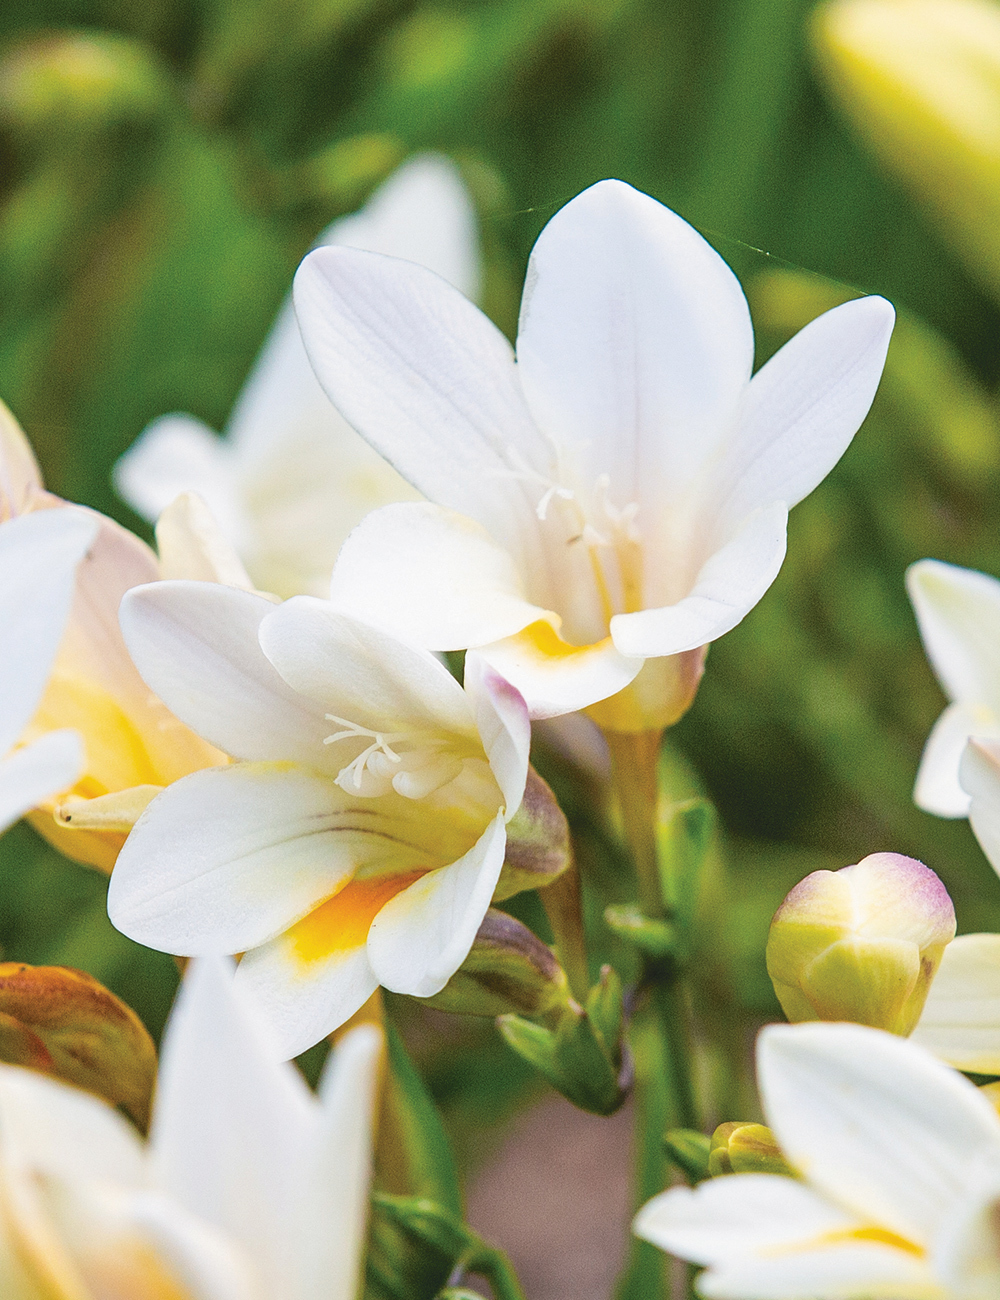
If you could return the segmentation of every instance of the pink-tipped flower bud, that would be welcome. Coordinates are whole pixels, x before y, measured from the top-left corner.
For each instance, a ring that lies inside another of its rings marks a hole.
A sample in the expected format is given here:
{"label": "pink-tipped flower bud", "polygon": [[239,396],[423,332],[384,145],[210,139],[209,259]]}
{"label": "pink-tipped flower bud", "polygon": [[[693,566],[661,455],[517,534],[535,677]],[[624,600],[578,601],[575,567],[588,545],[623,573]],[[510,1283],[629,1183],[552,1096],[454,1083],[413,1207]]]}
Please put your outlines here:
{"label": "pink-tipped flower bud", "polygon": [[937,875],[918,861],[895,853],[877,853],[838,871],[816,871],[793,888],[772,919],[767,948],[767,968],[783,1010],[791,1022],[811,1020],[852,1021],[906,1035],[915,1027],[945,948],[955,934],[955,913],[950,897]]}

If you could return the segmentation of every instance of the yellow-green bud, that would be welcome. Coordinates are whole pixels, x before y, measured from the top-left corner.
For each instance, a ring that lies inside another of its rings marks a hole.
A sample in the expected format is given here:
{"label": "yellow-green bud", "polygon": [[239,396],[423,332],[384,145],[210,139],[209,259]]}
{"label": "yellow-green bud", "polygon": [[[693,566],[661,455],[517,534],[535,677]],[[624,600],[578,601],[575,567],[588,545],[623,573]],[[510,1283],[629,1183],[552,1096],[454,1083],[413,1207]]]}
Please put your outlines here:
{"label": "yellow-green bud", "polygon": [[891,853],[877,853],[838,871],[815,871],[792,889],[772,919],[767,947],[767,968],[781,1006],[790,1021],[823,1020],[852,1021],[906,1035],[915,1027],[944,950],[955,934],[955,915],[950,896],[935,873],[914,859]]}
{"label": "yellow-green bud", "polygon": [[796,1176],[785,1159],[771,1130],[762,1124],[743,1122],[728,1122],[718,1126],[712,1135],[709,1154],[708,1171],[711,1177],[732,1173],[764,1173]]}

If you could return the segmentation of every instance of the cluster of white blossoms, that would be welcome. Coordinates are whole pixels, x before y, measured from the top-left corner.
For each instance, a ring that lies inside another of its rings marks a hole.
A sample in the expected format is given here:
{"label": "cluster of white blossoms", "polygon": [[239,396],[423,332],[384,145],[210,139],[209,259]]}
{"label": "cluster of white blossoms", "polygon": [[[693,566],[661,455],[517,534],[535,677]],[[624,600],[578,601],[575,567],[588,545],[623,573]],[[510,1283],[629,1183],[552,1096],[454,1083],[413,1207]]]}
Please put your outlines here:
{"label": "cluster of white blossoms", "polygon": [[[47,494],[27,441],[4,409],[0,429],[0,826],[24,815],[66,855],[108,871],[111,921],[140,944],[192,960],[167,1032],[148,1144],[101,1101],[16,1066],[0,1066],[0,1290],[14,1300],[351,1300],[361,1271],[382,1034],[370,1023],[343,1032],[315,1096],[287,1061],[338,1030],[383,988],[421,999],[441,994],[468,960],[492,904],[566,870],[565,819],[530,763],[531,723],[583,711],[614,740],[648,746],[692,704],[710,643],[737,625],[773,583],[785,553],[787,512],[818,485],[843,454],[874,400],[892,330],[893,310],[881,297],[857,298],[817,318],[755,372],[750,312],[734,274],[697,232],[669,209],[619,181],[601,181],[553,215],[531,253],[515,349],[474,303],[480,277],[474,210],[453,165],[428,155],[405,165],[356,216],[334,224],[307,259],[222,438],[186,415],[158,419],[117,466],[120,492],[156,525],[157,552],[108,519]],[[1000,935],[956,935],[952,902],[934,873],[900,854],[879,853],[839,872],[815,872],[792,891],[773,920],[767,963],[789,1025],[767,1027],[757,1045],[761,1103],[784,1173],[709,1172],[650,1201],[635,1221],[639,1235],[702,1267],[700,1293],[735,1300],[985,1300],[1000,1293],[1000,1125],[994,1096],[957,1072],[1000,1073]],[[929,656],[951,701],[927,744],[915,797],[946,817],[965,815],[1000,872],[1000,581],[926,560],[910,570],[910,590]],[[568,998],[561,970],[564,1045],[596,1011]],[[590,1046],[626,1077],[627,1067],[595,1030]],[[461,683],[441,652],[466,651]]]}

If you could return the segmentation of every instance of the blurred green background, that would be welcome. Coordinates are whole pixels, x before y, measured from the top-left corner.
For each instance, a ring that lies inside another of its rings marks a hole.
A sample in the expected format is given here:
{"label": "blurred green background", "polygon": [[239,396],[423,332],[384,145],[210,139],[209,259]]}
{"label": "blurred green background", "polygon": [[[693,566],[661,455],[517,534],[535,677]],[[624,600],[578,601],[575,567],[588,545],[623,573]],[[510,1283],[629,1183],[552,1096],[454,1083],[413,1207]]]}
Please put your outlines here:
{"label": "blurred green background", "polygon": [[[777,1015],[762,963],[767,920],[783,893],[806,872],[888,848],[916,855],[941,874],[955,897],[961,930],[1000,929],[1000,887],[964,822],[943,822],[915,809],[909,796],[922,744],[943,702],[922,653],[902,583],[907,563],[927,555],[1000,573],[1000,431],[994,409],[998,310],[908,195],[877,165],[828,102],[812,68],[805,0],[145,0],[20,0],[0,7],[0,391],[34,442],[51,488],[144,529],[111,492],[109,468],[152,417],[182,409],[220,429],[303,253],[330,219],[354,209],[410,151],[437,148],[459,161],[482,217],[487,309],[510,334],[531,241],[556,208],[599,177],[620,176],[678,210],[708,237],[742,276],[757,317],[760,360],[815,313],[852,292],[882,292],[904,313],[876,408],[837,470],[791,517],[788,561],[776,585],[740,627],[712,648],[699,700],[670,740],[720,807],[728,888],[721,924],[748,1015]],[[58,857],[22,825],[0,842],[0,945],[4,958],[82,966],[109,984],[159,1029],[176,979],[171,959],[144,952],[112,931],[103,914],[104,878]],[[440,1072],[439,1091],[463,1123],[482,1116],[477,1101],[526,1075],[485,1026],[471,1035],[463,1066]],[[607,868],[591,878],[591,914],[616,893]],[[601,853],[584,807],[576,811],[587,861]]]}

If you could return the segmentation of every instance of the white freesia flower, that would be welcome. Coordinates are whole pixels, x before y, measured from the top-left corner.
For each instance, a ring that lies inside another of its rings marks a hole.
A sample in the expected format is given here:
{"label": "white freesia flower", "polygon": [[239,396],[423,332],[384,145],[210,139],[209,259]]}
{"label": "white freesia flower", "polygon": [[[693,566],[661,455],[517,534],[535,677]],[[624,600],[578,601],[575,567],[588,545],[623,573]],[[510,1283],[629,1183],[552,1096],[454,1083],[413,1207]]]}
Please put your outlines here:
{"label": "white freesia flower", "polygon": [[431,502],[390,505],[364,520],[341,551],[331,591],[335,603],[437,651],[474,647],[525,696],[534,717],[590,705],[630,686],[648,659],[655,660],[628,691],[593,715],[612,730],[646,730],[675,720],[694,696],[705,645],[738,624],[775,579],[785,551],[787,510],[815,487],[837,462],[868,410],[879,380],[893,321],[892,307],[877,296],[850,302],[810,323],[751,379],[754,345],[748,306],[732,271],[698,233],[667,208],[619,181],[603,181],[555,214],[538,239],[529,265],[515,356],[505,338],[482,313],[435,274],[414,265],[344,248],[322,248],[308,255],[296,277],[295,303],[307,351],[322,385],[348,421]]}
{"label": "white freesia flower", "polygon": [[0,1289],[6,1300],[93,1300],[354,1300],[362,1257],[370,1169],[372,1120],[381,1033],[368,1024],[347,1033],[331,1057],[315,1097],[293,1067],[276,1063],[260,1027],[234,992],[232,974],[217,958],[195,963],[182,988],[166,1034],[150,1141],[147,1145],[119,1114],[92,1095],[27,1070],[0,1065]]}
{"label": "white freesia flower", "polygon": [[[259,587],[286,596],[304,593],[326,596],[337,551],[349,532],[371,509],[389,502],[416,499],[417,493],[348,426],[323,393],[307,360],[290,299],[284,305],[233,411],[223,439],[194,417],[173,414],[155,421],[117,464],[115,480],[119,493],[150,522],[182,491],[195,490],[206,500],[230,541],[236,546]],[[384,183],[359,213],[332,223],[317,242],[370,250],[409,260],[431,268],[471,299],[479,292],[479,262],[475,212],[456,166],[441,155],[427,154],[410,159]]]}
{"label": "white freesia flower", "polygon": [[880,1030],[849,1024],[808,1024],[766,1027],[758,1041],[758,1078],[765,1114],[786,1158],[802,1175],[801,1181],[781,1176],[738,1174],[711,1179],[694,1189],[675,1188],[651,1200],[636,1217],[635,1232],[664,1249],[706,1267],[697,1284],[702,1295],[731,1300],[867,1300],[874,1296],[925,1300],[985,1300],[1000,1293],[1000,1241],[995,1227],[1000,1206],[1000,1118],[980,1090],[918,1046]]}
{"label": "white freesia flower", "polygon": [[934,978],[920,1019],[911,1037],[947,1063],[964,1071],[983,1074],[1000,1074],[1000,934],[982,933],[961,936],[953,940],[944,953],[940,967]]}
{"label": "white freesia flower", "polygon": [[300,596],[278,607],[251,593],[211,584],[162,582],[129,593],[121,607],[124,636],[144,680],[187,724],[241,762],[193,774],[171,785],[144,811],[119,857],[109,890],[109,915],[119,929],[148,946],[178,954],[245,953],[236,976],[271,1020],[285,1055],[292,1056],[313,1044],[352,1014],[379,985],[422,997],[439,991],[465,958],[497,886],[505,855],[506,824],[521,804],[527,775],[530,727],[523,699],[485,664],[469,656],[464,691],[434,656],[337,612],[328,602]]}
{"label": "white freesia flower", "polygon": [[907,588],[915,612],[926,654],[949,702],[931,732],[924,749],[914,791],[914,800],[920,808],[944,817],[967,816],[970,796],[959,781],[959,764],[970,736],[1000,739],[1000,583],[990,575],[933,560],[921,560],[907,570]]}
{"label": "white freesia flower", "polygon": [[0,831],[39,803],[75,780],[84,762],[80,735],[68,729],[55,731],[10,751],[21,738],[44,693],[63,634],[73,598],[77,566],[96,536],[96,522],[81,512],[48,511],[0,522]]}

